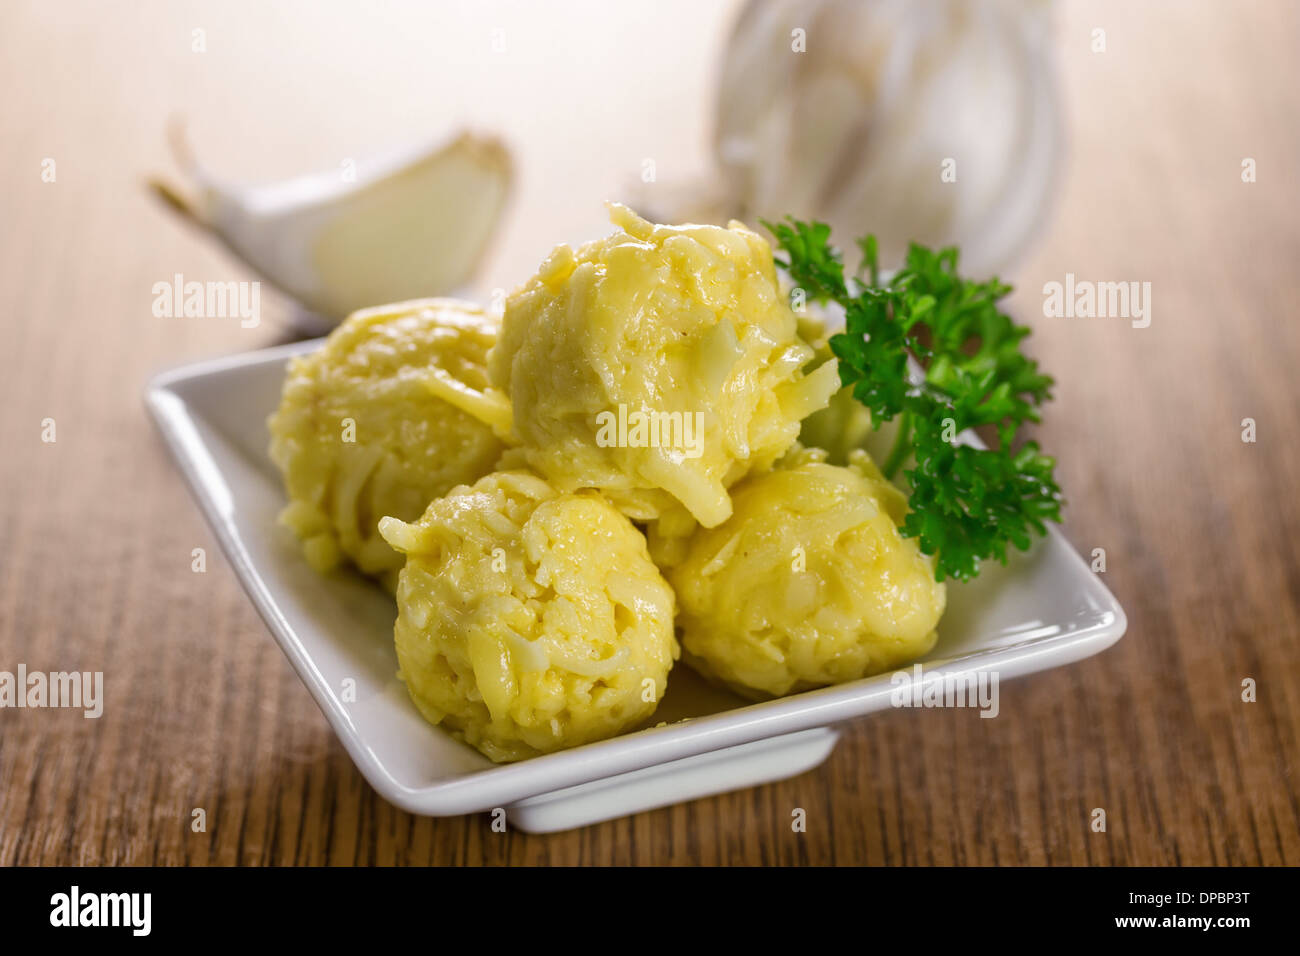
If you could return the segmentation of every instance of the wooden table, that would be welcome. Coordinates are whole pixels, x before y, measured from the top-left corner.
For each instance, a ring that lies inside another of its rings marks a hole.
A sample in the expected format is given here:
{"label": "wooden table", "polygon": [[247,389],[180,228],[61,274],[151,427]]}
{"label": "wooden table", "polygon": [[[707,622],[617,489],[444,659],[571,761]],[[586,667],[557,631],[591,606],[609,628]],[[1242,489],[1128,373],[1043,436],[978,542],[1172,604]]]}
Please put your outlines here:
{"label": "wooden table", "polygon": [[[603,232],[601,199],[623,194],[650,157],[663,180],[689,178],[706,162],[711,65],[732,13],[724,3],[692,22],[694,3],[582,4],[565,24],[522,8],[309,12],[308,5],[150,4],[126,12],[91,3],[15,3],[0,9],[0,223],[0,555],[0,668],[104,670],[107,702],[98,721],[65,711],[0,710],[0,863],[227,864],[554,863],[1299,864],[1300,540],[1300,324],[1300,74],[1294,52],[1300,20],[1295,4],[1077,3],[1058,8],[1056,28],[1069,137],[1068,164],[1050,224],[1015,273],[1015,308],[1037,326],[1032,347],[1060,382],[1041,440],[1058,454],[1069,505],[1065,530],[1079,550],[1107,549],[1106,581],[1129,612],[1128,637],[1101,657],[1004,686],[999,720],[964,711],[888,712],[853,724],[826,765],[796,779],[556,836],[493,833],[486,818],[415,818],[379,800],[357,772],[235,582],[140,406],[141,385],[154,370],[203,356],[260,347],[282,338],[286,301],[267,301],[262,325],[153,317],[151,285],[178,272],[205,279],[244,279],[243,267],[146,197],[143,176],[170,168],[161,134],[168,114],[186,113],[199,154],[223,174],[273,178],[471,123],[511,139],[522,174],[510,216],[474,293],[521,281],[554,242]],[[1120,320],[1042,319],[1040,289],[1063,275],[1152,282],[1153,324],[1144,330]],[[208,573],[191,572],[192,548],[208,550]],[[1094,26],[1107,29],[1107,53],[1089,51]],[[807,833],[791,832],[791,808],[807,810]],[[1241,182],[1242,158],[1257,160],[1257,183]],[[207,832],[191,832],[193,808],[207,810]],[[39,440],[45,417],[57,421],[57,442]],[[1105,834],[1089,828],[1096,807],[1108,811]],[[1242,442],[1242,419],[1256,420],[1257,442]],[[42,159],[56,160],[56,182],[41,181]],[[207,53],[192,53],[193,29],[205,30]],[[490,51],[495,27],[505,29],[506,52]],[[1242,702],[1243,679],[1256,681],[1257,701]]]}

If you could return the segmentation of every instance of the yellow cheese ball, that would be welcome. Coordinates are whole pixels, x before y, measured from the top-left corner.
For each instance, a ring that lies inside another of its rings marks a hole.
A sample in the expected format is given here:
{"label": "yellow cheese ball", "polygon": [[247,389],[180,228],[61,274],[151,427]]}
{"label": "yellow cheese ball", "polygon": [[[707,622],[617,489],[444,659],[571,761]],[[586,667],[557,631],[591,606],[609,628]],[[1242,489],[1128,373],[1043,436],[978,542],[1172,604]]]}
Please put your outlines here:
{"label": "yellow cheese ball", "polygon": [[[896,425],[887,422],[880,430],[875,428],[870,410],[853,396],[851,387],[845,387],[832,396],[828,405],[803,421],[799,437],[800,444],[825,449],[832,464],[846,464],[852,452],[863,448],[878,435],[892,439]],[[876,439],[876,444],[885,444],[881,439]]]}
{"label": "yellow cheese ball", "polygon": [[768,468],[796,439],[801,418],[824,405],[839,384],[834,365],[806,378],[802,370],[814,353],[798,338],[796,318],[779,288],[769,243],[741,224],[664,226],[649,223],[622,205],[611,204],[611,218],[619,232],[576,249],[559,245],[532,279],[508,298],[501,336],[489,359],[490,380],[509,395],[524,460],[562,491],[597,488],[628,516],[645,522],[682,508],[706,528],[717,525],[731,514],[728,487],[751,471]]}
{"label": "yellow cheese ball", "polygon": [[936,627],[945,606],[945,587],[935,581],[932,565],[913,540],[902,537],[896,524],[905,515],[905,500],[859,451],[848,468],[826,464],[823,451],[799,451],[772,471],[747,480],[733,489],[734,515],[719,528],[698,530],[689,542],[686,558],[668,573],[680,603],[679,625],[686,662],[750,698],[775,696],[859,678],[899,666],[930,651],[936,639]]}
{"label": "yellow cheese ball", "polygon": [[[830,464],[847,465],[850,452],[859,449],[873,451],[868,445],[889,450],[897,425],[891,422],[875,427],[869,408],[853,396],[851,387],[844,387],[835,392],[826,406],[802,420],[799,441],[800,445],[826,450]],[[834,360],[829,344],[830,331],[824,317],[811,310],[800,316],[800,335],[815,351],[814,366]]]}
{"label": "yellow cheese ball", "polygon": [[290,502],[279,519],[296,533],[312,566],[324,573],[346,558],[364,573],[380,576],[391,589],[403,560],[378,534],[377,523],[382,516],[417,519],[432,499],[488,473],[505,447],[488,422],[508,430],[509,410],[504,396],[487,388],[486,357],[497,336],[498,322],[472,303],[430,298],[356,312],[335,329],[320,349],[290,361],[279,408],[269,419],[270,456],[281,471]]}
{"label": "yellow cheese ball", "polygon": [[407,556],[398,584],[395,637],[402,678],[421,713],[497,762],[516,760],[613,736],[651,716],[664,692],[669,670],[680,652],[673,631],[674,596],[650,558],[642,534],[604,498],[594,492],[561,493],[531,472],[497,472],[434,502],[416,523],[385,517],[379,527],[387,542]]}

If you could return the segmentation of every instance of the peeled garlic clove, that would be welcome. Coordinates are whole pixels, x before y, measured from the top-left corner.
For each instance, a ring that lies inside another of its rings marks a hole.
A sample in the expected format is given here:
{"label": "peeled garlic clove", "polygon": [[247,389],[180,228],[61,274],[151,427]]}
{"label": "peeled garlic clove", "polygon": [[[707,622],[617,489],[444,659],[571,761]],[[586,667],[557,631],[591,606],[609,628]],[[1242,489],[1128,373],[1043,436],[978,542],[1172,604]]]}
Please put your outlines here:
{"label": "peeled garlic clove", "polygon": [[499,140],[466,132],[438,148],[420,150],[345,176],[342,170],[251,187],[218,182],[193,161],[183,140],[173,141],[179,159],[195,182],[194,199],[155,179],[151,185],[171,206],[211,232],[261,274],[313,312],[336,321],[361,308],[380,303],[443,295],[464,284],[474,272],[501,216],[513,177],[510,155]]}

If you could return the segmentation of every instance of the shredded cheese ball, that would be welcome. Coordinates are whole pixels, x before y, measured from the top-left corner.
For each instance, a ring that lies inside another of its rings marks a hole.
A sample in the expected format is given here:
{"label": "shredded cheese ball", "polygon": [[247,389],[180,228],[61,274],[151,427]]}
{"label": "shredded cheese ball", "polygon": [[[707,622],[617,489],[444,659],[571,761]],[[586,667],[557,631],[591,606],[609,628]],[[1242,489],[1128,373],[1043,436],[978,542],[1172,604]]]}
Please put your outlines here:
{"label": "shredded cheese ball", "polygon": [[269,419],[270,456],[281,471],[290,502],[279,517],[301,540],[307,561],[320,572],[329,571],[346,558],[364,573],[380,576],[391,590],[404,560],[380,538],[376,525],[382,516],[416,520],[433,498],[489,472],[505,447],[492,428],[509,428],[509,409],[504,396],[488,388],[486,357],[496,338],[498,323],[474,304],[430,298],[356,312],[335,329],[322,348],[290,361],[279,408]]}
{"label": "shredded cheese ball", "polygon": [[644,538],[624,515],[596,492],[560,493],[540,478],[524,471],[497,472],[432,503],[420,519],[412,524],[388,516],[379,523],[385,540],[408,557],[397,587],[399,613],[394,633],[401,675],[421,713],[497,762],[512,761],[608,737],[643,721],[654,712],[679,649],[673,632],[674,594],[647,555]]}
{"label": "shredded cheese ball", "polygon": [[763,698],[853,680],[889,669],[925,654],[935,645],[937,624],[945,606],[945,590],[914,540],[901,537],[896,524],[905,516],[906,501],[862,452],[853,452],[849,468],[826,464],[824,451],[797,449],[773,471],[748,479],[733,490],[734,514],[720,527],[699,530],[688,540],[685,558],[668,573],[681,606],[678,621],[686,661],[705,674],[752,698]]}
{"label": "shredded cheese ball", "polygon": [[736,221],[728,226],[651,224],[622,205],[610,204],[611,219],[619,232],[575,249],[558,246],[533,278],[508,298],[501,336],[489,359],[490,380],[509,395],[523,459],[562,491],[597,488],[628,516],[644,522],[681,509],[705,527],[717,526],[732,514],[728,487],[749,473],[766,469],[795,442],[802,418],[825,405],[840,383],[833,362],[806,377],[802,370],[814,352],[798,338],[796,318],[780,290],[768,242]]}
{"label": "shredded cheese ball", "polygon": [[500,322],[469,303],[427,298],[350,315],[317,351],[290,361],[279,408],[269,420],[272,454],[290,498],[279,519],[299,536],[308,563],[324,572],[347,560],[395,592],[398,611],[394,634],[400,676],[421,715],[498,763],[594,742],[649,723],[679,656],[711,679],[758,699],[861,678],[915,659],[932,649],[946,597],[928,558],[898,532],[907,502],[857,446],[874,437],[869,415],[840,384],[821,319],[789,309],[766,241],[741,224],[659,226],[611,204],[615,235],[574,248],[558,246],[531,280],[509,297]]}

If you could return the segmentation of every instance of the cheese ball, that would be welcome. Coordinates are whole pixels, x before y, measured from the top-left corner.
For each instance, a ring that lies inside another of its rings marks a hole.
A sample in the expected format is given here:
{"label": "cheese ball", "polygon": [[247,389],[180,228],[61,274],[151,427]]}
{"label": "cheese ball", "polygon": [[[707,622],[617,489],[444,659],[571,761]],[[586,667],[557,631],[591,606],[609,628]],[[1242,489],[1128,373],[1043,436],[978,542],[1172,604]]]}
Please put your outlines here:
{"label": "cheese ball", "polygon": [[[874,426],[870,410],[853,396],[851,387],[846,387],[836,393],[825,408],[818,411],[803,421],[799,437],[800,444],[825,449],[832,464],[847,464],[851,453],[872,443],[878,431]],[[882,430],[891,438],[896,426],[887,422]],[[874,444],[882,444],[878,439]]]}
{"label": "cheese ball", "polygon": [[907,506],[900,492],[887,483],[862,452],[855,453],[850,468],[827,464],[824,451],[797,451],[773,471],[748,479],[733,490],[734,514],[721,527],[699,530],[691,540],[685,560],[668,572],[681,606],[678,621],[685,659],[700,672],[751,698],[759,699],[852,680],[896,667],[929,652],[936,640],[935,629],[945,607],[945,589],[913,539],[902,538],[897,526]]}
{"label": "cheese ball", "polygon": [[509,412],[504,396],[487,388],[486,357],[497,336],[498,322],[472,303],[430,298],[356,312],[335,329],[320,349],[290,361],[279,408],[269,419],[270,456],[282,474],[289,501],[279,517],[300,539],[310,565],[325,573],[346,558],[364,573],[379,576],[391,590],[404,560],[380,538],[376,525],[382,516],[416,520],[433,498],[489,472],[505,447],[491,425],[508,430]]}
{"label": "cheese ball", "polygon": [[508,394],[525,461],[562,491],[596,488],[634,520],[649,521],[674,508],[683,509],[705,527],[717,526],[732,513],[728,487],[750,472],[767,468],[794,443],[802,417],[825,405],[839,384],[833,367],[805,377],[802,369],[814,353],[798,336],[796,318],[779,288],[769,243],[741,224],[655,226],[621,205],[610,204],[611,219],[619,231],[576,249],[559,245],[532,279],[507,299],[501,335],[489,358],[490,381]]}
{"label": "cheese ball", "polygon": [[670,668],[680,652],[673,632],[674,594],[647,555],[645,540],[629,520],[596,492],[560,493],[544,480],[523,470],[495,473],[433,502],[417,523],[383,518],[380,533],[407,558],[397,586],[398,616],[394,632],[401,676],[421,714],[497,762],[512,761],[610,737],[650,717],[662,697]]}

